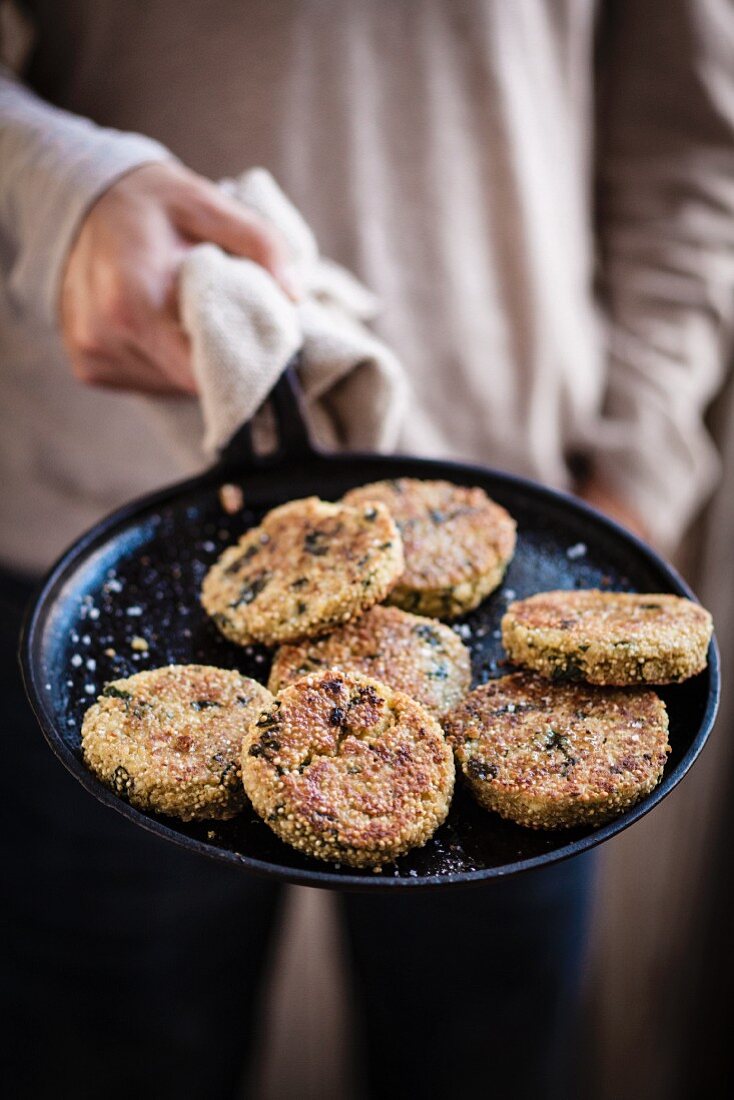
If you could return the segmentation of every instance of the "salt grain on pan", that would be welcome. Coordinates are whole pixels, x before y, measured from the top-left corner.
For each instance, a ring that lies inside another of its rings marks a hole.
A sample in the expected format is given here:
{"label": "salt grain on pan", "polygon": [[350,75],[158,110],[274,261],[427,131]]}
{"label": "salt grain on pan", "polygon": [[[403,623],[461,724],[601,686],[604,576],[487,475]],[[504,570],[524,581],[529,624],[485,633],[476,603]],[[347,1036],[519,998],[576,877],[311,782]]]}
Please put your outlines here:
{"label": "salt grain on pan", "polygon": [[454,632],[463,639],[470,639],[472,632],[470,625],[465,623],[460,624],[455,624],[453,627]]}
{"label": "salt grain on pan", "polygon": [[91,639],[90,635],[86,634],[81,637],[81,643],[87,646],[91,644]]}
{"label": "salt grain on pan", "polygon": [[71,663],[73,667],[80,667],[82,663],[82,657],[78,654],[74,654],[71,658]]}
{"label": "salt grain on pan", "polygon": [[580,542],[566,549],[566,557],[571,560],[575,560],[584,556],[587,552],[587,547],[585,543]]}
{"label": "salt grain on pan", "polygon": [[117,578],[112,578],[106,583],[105,587],[107,591],[115,593],[120,593],[123,587],[121,582]]}
{"label": "salt grain on pan", "polygon": [[212,553],[216,551],[216,546],[214,542],[207,540],[201,544],[204,551],[208,553]]}
{"label": "salt grain on pan", "polygon": [[503,595],[507,601],[513,601],[516,597],[516,593],[514,589],[509,588],[504,590]]}
{"label": "salt grain on pan", "polygon": [[96,660],[90,657],[86,662],[86,668],[90,671],[94,671],[96,668]]}
{"label": "salt grain on pan", "polygon": [[86,694],[91,695],[95,694],[95,686],[92,684],[87,684],[83,687]]}
{"label": "salt grain on pan", "polygon": [[126,612],[128,616],[135,617],[139,617],[143,615],[143,611],[141,607],[135,605],[127,608]]}

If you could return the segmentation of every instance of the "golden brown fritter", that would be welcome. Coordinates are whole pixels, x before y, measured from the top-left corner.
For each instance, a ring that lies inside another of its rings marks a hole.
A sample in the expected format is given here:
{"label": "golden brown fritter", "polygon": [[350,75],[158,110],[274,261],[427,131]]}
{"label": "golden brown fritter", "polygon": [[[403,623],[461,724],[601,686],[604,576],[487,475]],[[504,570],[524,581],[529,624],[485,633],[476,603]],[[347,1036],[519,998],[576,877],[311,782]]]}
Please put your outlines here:
{"label": "golden brown fritter", "polygon": [[650,689],[609,690],[578,684],[553,684],[532,674],[518,673],[489,682],[472,692],[444,721],[444,728],[469,787],[480,805],[526,827],[554,829],[583,824],[599,825],[627,809],[656,786],[662,775],[669,747],[667,711],[661,699]]}
{"label": "golden brown fritter", "polygon": [[325,633],[384,599],[404,568],[401,538],[385,506],[378,504],[355,507],[325,502],[312,497],[288,503],[269,512],[258,527],[248,530],[235,546],[228,548],[209,571],[202,586],[202,605],[228,639],[243,645],[253,642],[279,644]]}
{"label": "golden brown fritter", "polygon": [[241,811],[245,803],[240,766],[242,738],[250,722],[273,697],[262,685],[236,672],[200,665],[172,666],[142,672],[106,685],[97,702],[85,713],[82,729],[82,751],[87,766],[120,796],[138,808],[175,816],[185,821],[204,819],[228,819]]}
{"label": "golden brown fritter", "polygon": [[681,682],[706,668],[708,648],[712,633],[711,615],[692,601],[672,595],[605,592],[594,590],[540,592],[511,604],[502,620],[503,643],[512,661],[532,669],[550,679],[586,680],[591,683],[616,686]]}
{"label": "golden brown fritter", "polygon": [[256,811],[283,841],[316,858],[356,866],[378,866],[426,842],[446,817],[453,789],[454,767],[452,752],[436,720],[414,700],[369,678],[333,670],[311,675],[284,689],[252,724],[243,745],[242,768],[244,787]]}
{"label": "golden brown fritter", "polygon": [[282,647],[275,654],[268,687],[274,693],[315,671],[336,668],[369,676],[410,696],[436,716],[441,716],[458,703],[468,692],[471,680],[470,653],[452,629],[435,620],[413,615],[394,607],[377,606],[325,637]]}
{"label": "golden brown fritter", "polygon": [[403,478],[373,483],[352,490],[343,497],[345,504],[362,505],[376,500],[387,506],[402,535],[405,557],[405,571],[389,595],[389,601],[409,611],[449,619],[474,608],[500,583],[515,548],[516,524],[507,511],[492,501],[481,488],[468,488],[445,481]]}

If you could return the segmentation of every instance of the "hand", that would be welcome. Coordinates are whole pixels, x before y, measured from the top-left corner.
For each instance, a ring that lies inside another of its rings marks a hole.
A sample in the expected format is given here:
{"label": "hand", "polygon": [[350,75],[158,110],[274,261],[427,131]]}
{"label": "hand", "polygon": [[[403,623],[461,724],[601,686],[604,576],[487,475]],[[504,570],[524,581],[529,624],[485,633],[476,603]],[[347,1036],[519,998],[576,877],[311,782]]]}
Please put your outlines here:
{"label": "hand", "polygon": [[642,539],[648,541],[650,537],[643,522],[634,510],[629,507],[619,495],[605,485],[596,477],[592,476],[579,491],[578,495],[586,502],[605,514]]}
{"label": "hand", "polygon": [[70,251],[62,282],[60,307],[62,336],[76,378],[87,384],[141,392],[167,394],[196,392],[188,341],[177,317],[177,275],[186,253],[198,242],[214,242],[232,254],[252,259],[268,270],[292,299],[298,296],[287,272],[284,246],[274,230],[253,212],[222,193],[214,184],[177,164],[163,163],[143,166],[127,174],[110,187],[91,208]]}

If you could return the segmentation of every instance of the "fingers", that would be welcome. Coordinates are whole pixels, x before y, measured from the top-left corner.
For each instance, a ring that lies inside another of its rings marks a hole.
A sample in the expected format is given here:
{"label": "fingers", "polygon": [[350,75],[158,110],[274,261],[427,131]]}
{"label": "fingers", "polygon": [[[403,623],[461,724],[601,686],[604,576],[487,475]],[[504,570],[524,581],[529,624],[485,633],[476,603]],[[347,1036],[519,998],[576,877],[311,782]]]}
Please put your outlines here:
{"label": "fingers", "polygon": [[125,314],[112,316],[109,312],[95,313],[80,309],[71,315],[65,310],[65,323],[62,330],[64,343],[75,377],[87,385],[149,393],[182,394],[194,395],[197,391],[193,373],[189,340],[177,322],[168,312],[155,311],[149,303],[133,299],[127,306]]}
{"label": "fingers", "polygon": [[189,341],[180,324],[177,311],[177,276],[183,258],[193,241],[212,241],[233,254],[248,257],[268,270],[288,295],[296,299],[299,295],[287,266],[286,248],[278,234],[258,215],[222,193],[215,185],[179,166],[163,164],[131,172],[109,188],[88,213],[67,258],[60,299],[60,323],[63,339],[76,377],[86,384],[147,393],[197,393]]}
{"label": "fingers", "polygon": [[193,239],[215,243],[232,254],[248,258],[264,267],[292,300],[297,301],[302,297],[302,290],[289,266],[286,246],[278,232],[255,213],[222,193],[212,185],[198,202],[189,204],[178,211],[178,227]]}
{"label": "fingers", "polygon": [[178,322],[176,311],[175,277],[167,262],[162,272],[157,270],[156,256],[146,267],[122,262],[113,270],[107,265],[98,265],[91,286],[82,294],[62,294],[61,309],[62,335],[75,377],[87,384],[153,393],[179,393],[192,395],[197,392],[192,366],[189,340]]}
{"label": "fingers", "polygon": [[188,337],[178,323],[167,315],[152,317],[150,324],[142,327],[138,330],[136,348],[171,385],[184,394],[195,395],[198,391],[193,372],[190,342]]}
{"label": "fingers", "polygon": [[148,359],[129,347],[124,352],[119,350],[113,355],[108,355],[76,352],[70,355],[73,373],[77,380],[89,386],[127,392],[133,392],[164,396],[185,396],[180,385],[174,382],[164,374]]}

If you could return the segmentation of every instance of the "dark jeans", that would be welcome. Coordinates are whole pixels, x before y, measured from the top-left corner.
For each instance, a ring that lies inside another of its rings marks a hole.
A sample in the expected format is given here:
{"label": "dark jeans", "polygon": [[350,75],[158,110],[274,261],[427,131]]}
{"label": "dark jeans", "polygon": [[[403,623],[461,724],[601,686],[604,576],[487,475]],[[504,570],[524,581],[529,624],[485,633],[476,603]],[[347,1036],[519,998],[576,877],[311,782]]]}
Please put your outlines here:
{"label": "dark jeans", "polygon": [[[25,583],[0,575],[0,669],[2,673],[2,791],[0,828],[5,1001],[3,1092],[14,1100],[174,1100],[222,1100],[236,1094],[256,1031],[257,997],[267,968],[268,946],[278,925],[280,887],[184,853],[137,828],[95,802],[64,770],[47,748],[26,703],[17,670],[16,648],[22,610],[31,590]],[[409,1098],[484,1095],[540,1098],[572,1095],[569,1080],[590,882],[590,860],[581,858],[542,872],[486,887],[416,895],[343,895],[341,903],[348,929],[369,1096]]]}

